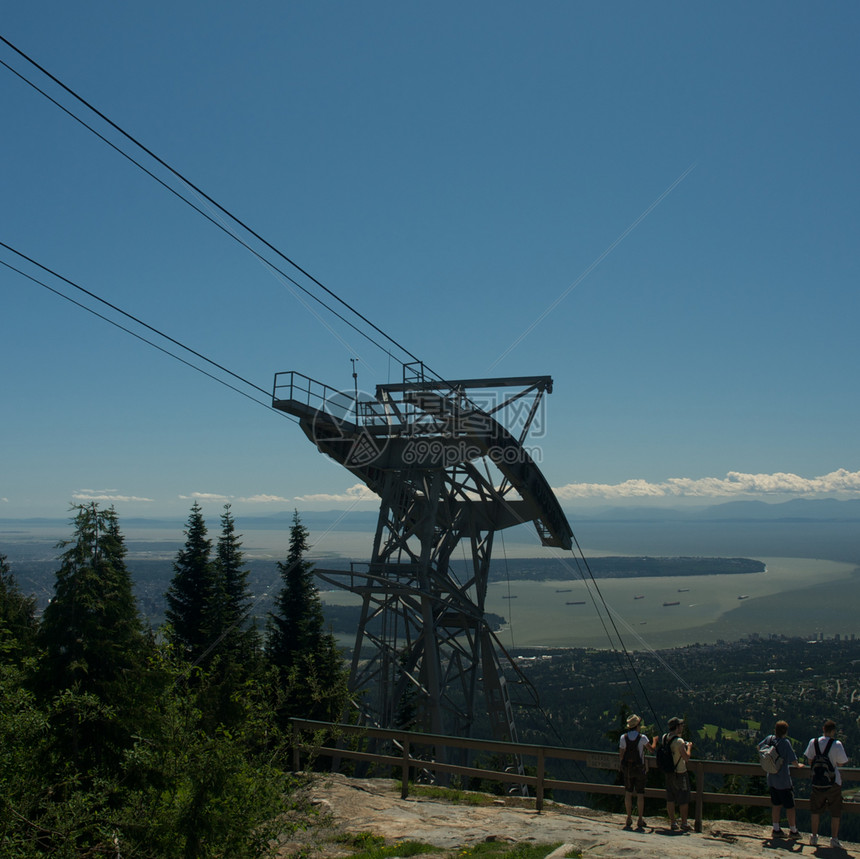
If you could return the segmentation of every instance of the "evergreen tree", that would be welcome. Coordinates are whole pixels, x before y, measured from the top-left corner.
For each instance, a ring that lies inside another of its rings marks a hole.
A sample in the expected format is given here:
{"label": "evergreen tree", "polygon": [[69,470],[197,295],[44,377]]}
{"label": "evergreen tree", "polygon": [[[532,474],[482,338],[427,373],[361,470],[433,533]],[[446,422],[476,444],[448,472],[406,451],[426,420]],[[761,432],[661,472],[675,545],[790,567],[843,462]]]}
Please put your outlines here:
{"label": "evergreen tree", "polygon": [[313,581],[313,564],[304,558],[308,548],[309,531],[302,523],[296,509],[290,531],[289,549],[286,560],[278,563],[283,585],[275,601],[275,611],[269,613],[269,634],[267,654],[271,663],[284,672],[288,672],[298,658],[299,654],[313,651],[322,635],[324,620],[321,601]]}
{"label": "evergreen tree", "polygon": [[247,668],[252,666],[256,658],[259,645],[259,635],[250,618],[253,599],[248,589],[248,570],[243,568],[243,555],[241,548],[240,535],[236,535],[230,505],[226,503],[221,519],[222,530],[217,544],[216,569],[220,594],[219,617],[219,636],[224,638],[219,650],[226,658]]}
{"label": "evergreen tree", "polygon": [[221,627],[220,610],[220,591],[216,567],[210,559],[211,543],[199,504],[195,501],[191,509],[185,532],[186,540],[184,548],[179,551],[174,566],[174,576],[166,596],[167,605],[166,618],[170,625],[169,634],[171,640],[185,659],[193,663],[200,662],[207,664],[211,661],[214,647]]}
{"label": "evergreen tree", "polygon": [[114,509],[100,510],[95,503],[75,507],[73,539],[60,544],[65,550],[60,557],[61,565],[57,573],[53,598],[43,612],[38,640],[46,653],[40,663],[42,681],[53,691],[75,688],[113,703],[117,684],[124,684],[126,673],[139,669],[145,645],[145,638],[129,573],[125,565],[126,549]]}
{"label": "evergreen tree", "polygon": [[[116,759],[133,731],[130,717],[140,708],[148,643],[138,612],[131,579],[125,565],[126,549],[114,509],[100,511],[95,503],[75,507],[74,538],[59,545],[65,548],[56,577],[54,596],[43,613],[37,639],[43,651],[35,676],[35,686],[45,701],[55,701],[55,724],[60,745],[69,741],[71,755],[86,772],[89,765]],[[86,718],[79,704],[86,700]]]}
{"label": "evergreen tree", "polygon": [[18,661],[32,651],[37,627],[35,612],[36,600],[32,597],[25,597],[21,592],[5,556],[0,553],[0,661],[10,660]]}
{"label": "evergreen tree", "polygon": [[306,560],[309,532],[301,522],[298,511],[294,511],[288,554],[285,562],[277,563],[284,583],[275,601],[275,611],[269,614],[267,657],[288,690],[281,711],[282,719],[294,715],[329,721],[338,719],[347,697],[346,672],[333,633],[325,630],[321,600],[313,581],[313,564]]}

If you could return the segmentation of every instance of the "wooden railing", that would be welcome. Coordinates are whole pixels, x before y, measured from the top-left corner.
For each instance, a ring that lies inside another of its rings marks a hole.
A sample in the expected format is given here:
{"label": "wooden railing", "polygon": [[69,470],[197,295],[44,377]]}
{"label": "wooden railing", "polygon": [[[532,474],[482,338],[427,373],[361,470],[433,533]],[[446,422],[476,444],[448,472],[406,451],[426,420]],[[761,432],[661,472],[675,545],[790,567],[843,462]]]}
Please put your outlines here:
{"label": "wooden railing", "polygon": [[[618,753],[445,736],[296,719],[292,719],[294,771],[301,771],[301,753],[330,757],[336,762],[345,759],[401,770],[401,797],[408,797],[410,773],[423,772],[489,780],[519,786],[527,786],[535,798],[535,809],[539,812],[543,809],[545,793],[549,790],[623,795],[623,786],[584,778],[580,780],[562,780],[548,775],[553,762],[573,762],[582,776],[588,775],[582,770],[617,771],[619,767]],[[696,831],[701,831],[704,804],[760,806],[771,806],[770,796],[724,793],[705,790],[706,775],[765,776],[759,764],[691,759],[687,769],[695,778],[695,788],[691,797],[694,813]],[[466,750],[520,761],[534,776],[517,771],[460,765],[446,762],[448,750]],[[366,741],[377,740],[395,750],[396,754],[367,751],[350,747],[349,739]],[[860,768],[840,768],[844,785],[860,781]],[[791,767],[792,778],[802,781],[810,778],[811,773],[808,767]],[[845,812],[860,813],[860,802],[853,801],[847,792],[843,807]],[[662,799],[665,795],[663,788],[646,788],[645,797]],[[808,809],[809,800],[801,797],[795,800],[797,808]],[[431,759],[421,752],[413,754],[417,750],[433,749]],[[653,768],[654,759],[646,759]]]}

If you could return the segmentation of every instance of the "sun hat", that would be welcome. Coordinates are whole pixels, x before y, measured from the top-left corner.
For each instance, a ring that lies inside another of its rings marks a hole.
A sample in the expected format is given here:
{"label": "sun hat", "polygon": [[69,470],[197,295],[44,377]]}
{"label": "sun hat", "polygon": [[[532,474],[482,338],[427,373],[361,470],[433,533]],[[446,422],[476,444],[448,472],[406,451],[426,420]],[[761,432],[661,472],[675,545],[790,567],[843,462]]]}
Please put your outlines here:
{"label": "sun hat", "polygon": [[641,719],[638,715],[632,714],[628,718],[626,724],[628,729],[634,728],[641,724]]}

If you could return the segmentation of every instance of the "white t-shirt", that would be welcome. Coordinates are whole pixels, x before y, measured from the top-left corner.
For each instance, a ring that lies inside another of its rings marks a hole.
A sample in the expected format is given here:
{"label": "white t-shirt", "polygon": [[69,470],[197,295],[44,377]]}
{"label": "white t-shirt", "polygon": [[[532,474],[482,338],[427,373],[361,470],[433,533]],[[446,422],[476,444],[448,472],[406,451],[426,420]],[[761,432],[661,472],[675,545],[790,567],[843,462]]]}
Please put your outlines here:
{"label": "white t-shirt", "polygon": [[622,735],[619,742],[619,748],[622,754],[627,747],[628,742],[636,742],[636,736],[638,732],[638,750],[640,761],[644,762],[644,749],[649,743],[648,737],[634,729],[623,734]]}
{"label": "white t-shirt", "polygon": [[[848,758],[842,743],[838,740],[834,740],[829,751],[828,756],[833,764],[835,772],[835,783],[841,786],[842,782],[839,766],[848,763]],[[804,755],[811,764],[816,754],[815,747],[815,737],[809,741]],[[830,739],[825,736],[820,736],[818,739],[819,748],[823,753]]]}

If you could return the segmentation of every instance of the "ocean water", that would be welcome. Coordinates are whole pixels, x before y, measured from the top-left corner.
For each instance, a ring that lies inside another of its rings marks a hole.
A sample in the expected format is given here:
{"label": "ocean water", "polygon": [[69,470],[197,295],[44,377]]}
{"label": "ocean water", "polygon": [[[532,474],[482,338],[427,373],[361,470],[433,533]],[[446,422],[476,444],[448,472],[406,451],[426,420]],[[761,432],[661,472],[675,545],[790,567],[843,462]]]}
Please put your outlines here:
{"label": "ocean water", "polygon": [[[486,609],[507,618],[498,636],[506,647],[617,647],[616,628],[625,645],[633,649],[661,648],[736,639],[752,634],[820,635],[860,635],[860,535],[855,522],[840,522],[720,522],[696,524],[623,522],[603,523],[584,522],[577,530],[586,556],[619,555],[750,557],[766,562],[766,572],[742,575],[647,578],[634,580],[600,579],[586,587],[570,554],[541,548],[531,528],[519,528],[497,535],[493,556],[511,570],[511,580],[489,586]],[[71,536],[67,525],[19,528],[4,524],[0,537],[0,550],[13,562],[26,559],[47,560],[57,557],[56,542]],[[362,561],[369,557],[373,536],[372,531],[311,528],[312,558],[320,568],[334,557]],[[130,557],[172,559],[184,541],[181,525],[174,528],[124,528]],[[242,541],[248,559],[275,561],[285,557],[289,538],[288,529],[244,529]],[[516,560],[540,556],[558,558],[558,579],[542,582],[516,580]],[[323,600],[337,604],[358,604],[358,598],[344,591],[323,592]],[[271,581],[277,585],[274,565]]]}
{"label": "ocean water", "polygon": [[[572,578],[539,582],[513,579],[489,585],[486,609],[507,618],[497,635],[506,648],[596,647],[601,649],[619,646],[619,639],[629,650],[654,649],[738,639],[753,634],[819,635],[860,635],[860,621],[856,608],[860,599],[860,576],[855,565],[841,562],[796,558],[761,558],[766,564],[766,572],[737,575],[602,579],[587,584],[580,578]],[[323,592],[324,601],[340,605],[359,605],[359,598],[345,591]]]}
{"label": "ocean water", "polygon": [[[659,648],[736,639],[750,634],[831,635],[860,634],[856,596],[860,594],[860,579],[851,563],[792,558],[760,558],[767,564],[766,572],[736,575],[643,578],[634,580],[598,579],[594,582],[516,582],[493,584],[488,591],[488,609],[507,617],[508,623],[497,635],[507,647],[607,647],[616,630],[630,649]],[[584,599],[586,604],[566,605]],[[607,637],[604,621],[611,632]]]}

